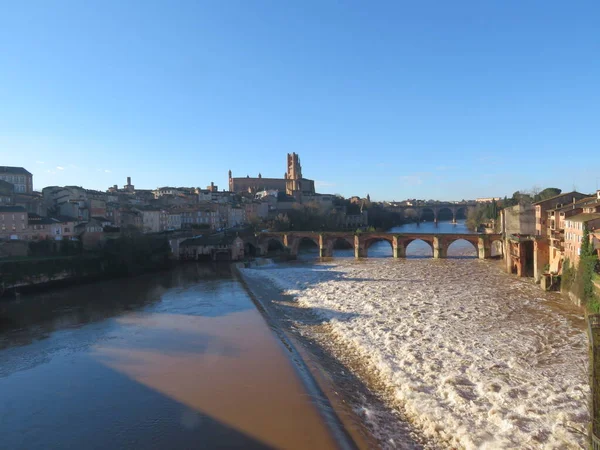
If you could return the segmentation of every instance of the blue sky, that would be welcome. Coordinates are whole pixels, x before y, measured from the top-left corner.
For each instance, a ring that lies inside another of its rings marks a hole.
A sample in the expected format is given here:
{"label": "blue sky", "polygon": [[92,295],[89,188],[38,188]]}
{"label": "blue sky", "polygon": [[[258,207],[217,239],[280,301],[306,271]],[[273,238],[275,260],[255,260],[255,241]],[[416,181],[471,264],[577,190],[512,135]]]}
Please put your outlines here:
{"label": "blue sky", "polygon": [[600,3],[543,1],[399,2],[235,0],[213,1],[50,1],[12,2],[0,0],[0,164],[27,167],[34,175],[34,186],[74,184],[97,189],[124,183],[129,174],[137,187],[226,185],[229,168],[237,176],[284,176],[286,152],[299,152],[305,176],[316,180],[318,190],[348,196],[370,194],[373,199],[431,198],[453,200],[507,194],[534,186],[593,191],[600,176]]}

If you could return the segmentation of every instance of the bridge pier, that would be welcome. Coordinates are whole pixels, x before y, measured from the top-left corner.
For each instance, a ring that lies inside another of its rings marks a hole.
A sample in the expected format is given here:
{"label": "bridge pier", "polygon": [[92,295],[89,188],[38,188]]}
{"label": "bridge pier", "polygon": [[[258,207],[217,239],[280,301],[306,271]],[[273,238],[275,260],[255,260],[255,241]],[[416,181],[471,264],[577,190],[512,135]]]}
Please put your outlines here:
{"label": "bridge pier", "polygon": [[489,241],[490,240],[485,237],[479,237],[478,240],[478,253],[479,259],[489,259],[491,256],[491,245]]}
{"label": "bridge pier", "polygon": [[446,258],[447,256],[447,249],[440,237],[434,236],[433,241],[433,256],[435,259],[439,259]]}
{"label": "bridge pier", "polygon": [[319,250],[319,256],[322,258],[328,257],[332,257],[332,254],[327,247],[320,247]]}
{"label": "bridge pier", "polygon": [[405,258],[406,256],[406,248],[404,242],[399,240],[397,236],[394,236],[392,239],[393,253],[393,257],[397,259],[398,258]]}
{"label": "bridge pier", "polygon": [[367,253],[368,253],[363,241],[362,241],[358,235],[355,235],[354,238],[355,238],[354,247],[355,254],[355,258],[363,258],[367,257]]}

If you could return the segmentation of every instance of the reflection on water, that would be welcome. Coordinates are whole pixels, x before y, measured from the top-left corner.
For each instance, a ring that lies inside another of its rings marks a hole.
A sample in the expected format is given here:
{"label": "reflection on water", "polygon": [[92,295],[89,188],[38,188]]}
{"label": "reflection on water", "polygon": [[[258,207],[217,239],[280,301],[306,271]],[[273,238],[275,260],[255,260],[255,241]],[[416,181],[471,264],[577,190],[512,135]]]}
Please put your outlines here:
{"label": "reflection on water", "polygon": [[210,267],[190,264],[169,272],[76,287],[1,303],[2,328],[0,332],[0,431],[2,448],[152,448],[333,448],[334,442],[288,358],[240,284],[229,274],[228,267],[215,273]]}

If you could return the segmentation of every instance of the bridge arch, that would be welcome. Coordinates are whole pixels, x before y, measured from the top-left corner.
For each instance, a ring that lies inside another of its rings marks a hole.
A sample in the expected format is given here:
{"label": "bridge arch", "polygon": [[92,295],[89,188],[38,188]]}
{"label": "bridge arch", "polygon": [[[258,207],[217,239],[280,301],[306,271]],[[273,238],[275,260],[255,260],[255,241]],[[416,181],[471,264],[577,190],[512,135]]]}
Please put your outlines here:
{"label": "bridge arch", "polygon": [[[403,243],[405,248],[406,256],[413,258],[420,258],[433,257],[434,255],[433,243],[427,239],[415,238],[417,239],[412,239],[404,240]],[[409,254],[409,248],[410,246],[410,253],[413,254]]]}
{"label": "bridge arch", "polygon": [[436,210],[432,207],[422,207],[420,210],[419,216],[419,220],[422,221],[434,221],[437,219],[437,215]]}
{"label": "bridge arch", "polygon": [[420,212],[416,209],[412,207],[407,207],[409,208],[404,209],[404,218],[407,219],[416,220],[414,221],[419,220],[420,216]]}
{"label": "bridge arch", "polygon": [[[476,240],[465,238],[457,238],[448,242],[447,247],[446,253],[448,257],[457,258],[477,258],[479,254],[478,240]],[[451,249],[455,251],[461,253],[457,255],[451,254]],[[471,245],[465,245],[466,243]],[[453,245],[455,247],[452,249]]]}
{"label": "bridge arch", "polygon": [[338,250],[345,251],[354,249],[354,237],[349,237],[335,236],[333,237],[326,238],[325,244],[327,256],[334,256],[335,251]]}
{"label": "bridge arch", "polygon": [[501,236],[495,236],[497,237],[492,237],[490,240],[490,256],[495,257],[500,256],[504,256],[504,241],[503,241]]}
{"label": "bridge arch", "polygon": [[266,254],[276,252],[281,252],[285,251],[286,246],[285,245],[282,238],[278,236],[266,236],[261,239],[260,245],[263,254]]}
{"label": "bridge arch", "polygon": [[[370,247],[376,243],[384,241],[388,243],[390,247],[389,256],[393,256],[393,239],[392,235],[376,235],[374,236],[369,236],[360,240],[362,241],[360,245],[362,252],[363,256],[367,256]],[[387,256],[387,248],[383,246],[382,251],[385,255],[380,256]]]}
{"label": "bridge arch", "polygon": [[256,244],[251,242],[245,241],[244,244],[244,255],[252,257],[259,256],[259,248],[255,245]]}
{"label": "bridge arch", "polygon": [[291,247],[291,251],[293,255],[296,255],[301,245],[309,243],[313,245],[310,245],[318,250],[320,248],[319,239],[312,236],[299,236],[292,240]]}
{"label": "bridge arch", "polygon": [[447,206],[441,206],[437,212],[437,217],[438,221],[453,221],[455,218],[455,213],[453,209],[451,207]]}

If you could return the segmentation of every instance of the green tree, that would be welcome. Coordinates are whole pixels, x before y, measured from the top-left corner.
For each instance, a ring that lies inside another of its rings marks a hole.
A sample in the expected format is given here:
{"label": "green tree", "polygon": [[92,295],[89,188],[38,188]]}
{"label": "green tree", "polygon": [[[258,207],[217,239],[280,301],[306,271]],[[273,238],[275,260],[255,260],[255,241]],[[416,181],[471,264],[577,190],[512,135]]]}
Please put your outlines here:
{"label": "green tree", "polygon": [[534,197],[534,201],[538,201],[547,200],[546,199],[554,197],[561,194],[562,190],[557,188],[550,187],[543,190],[536,195]]}
{"label": "green tree", "polygon": [[580,253],[580,257],[586,257],[593,256],[594,252],[593,244],[590,240],[589,229],[586,222],[584,223],[582,240]]}

